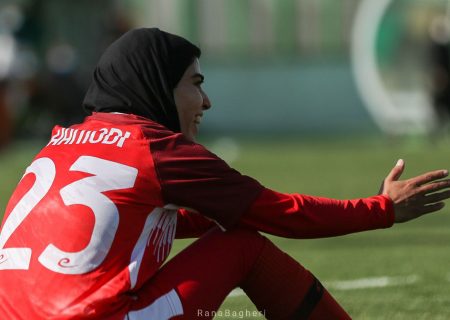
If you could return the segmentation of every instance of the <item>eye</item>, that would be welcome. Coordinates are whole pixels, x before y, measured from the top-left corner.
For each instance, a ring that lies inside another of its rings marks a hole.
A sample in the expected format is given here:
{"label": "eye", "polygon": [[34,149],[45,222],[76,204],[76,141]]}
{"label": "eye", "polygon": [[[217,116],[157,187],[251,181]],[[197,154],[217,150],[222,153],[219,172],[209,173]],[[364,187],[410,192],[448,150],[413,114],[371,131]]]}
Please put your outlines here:
{"label": "eye", "polygon": [[194,81],[194,85],[200,88],[204,82],[203,80],[199,80],[195,82]]}

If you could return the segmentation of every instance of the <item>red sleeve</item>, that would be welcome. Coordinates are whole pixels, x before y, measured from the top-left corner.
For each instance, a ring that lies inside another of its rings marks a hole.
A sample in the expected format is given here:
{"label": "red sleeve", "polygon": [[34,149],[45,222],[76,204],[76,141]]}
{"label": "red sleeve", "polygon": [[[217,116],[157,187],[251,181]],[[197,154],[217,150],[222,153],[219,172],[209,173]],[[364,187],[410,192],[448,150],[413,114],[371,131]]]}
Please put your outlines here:
{"label": "red sleeve", "polygon": [[178,212],[177,225],[175,238],[179,239],[190,238],[198,238],[216,225],[213,221],[200,214],[191,211],[180,209]]}
{"label": "red sleeve", "polygon": [[367,198],[351,200],[339,200],[295,194],[291,195],[279,193],[266,188],[240,220],[242,224],[273,235],[292,238],[319,238],[337,236],[362,231],[390,227],[394,222],[394,211],[392,202],[388,197],[381,195]]}
{"label": "red sleeve", "polygon": [[256,180],[243,175],[231,168],[222,160],[199,144],[188,141],[180,134],[174,134],[170,132],[160,132],[158,136],[152,136],[150,144],[150,148],[158,178],[160,183],[163,199],[165,203],[191,209],[218,223],[221,227],[228,229],[238,224],[241,216],[248,209],[258,196],[263,188]]}

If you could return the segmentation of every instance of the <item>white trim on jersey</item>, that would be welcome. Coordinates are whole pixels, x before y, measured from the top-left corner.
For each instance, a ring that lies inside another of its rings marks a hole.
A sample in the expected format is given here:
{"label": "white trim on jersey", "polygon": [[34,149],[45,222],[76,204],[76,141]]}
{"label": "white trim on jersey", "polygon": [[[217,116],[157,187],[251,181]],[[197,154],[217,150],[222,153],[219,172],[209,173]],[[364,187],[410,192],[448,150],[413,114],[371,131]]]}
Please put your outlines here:
{"label": "white trim on jersey", "polygon": [[179,315],[183,315],[183,307],[180,299],[178,295],[173,288],[171,291],[155,300],[152,304],[143,309],[138,310],[134,311],[128,313],[124,320],[144,320],[151,319],[166,320]]}

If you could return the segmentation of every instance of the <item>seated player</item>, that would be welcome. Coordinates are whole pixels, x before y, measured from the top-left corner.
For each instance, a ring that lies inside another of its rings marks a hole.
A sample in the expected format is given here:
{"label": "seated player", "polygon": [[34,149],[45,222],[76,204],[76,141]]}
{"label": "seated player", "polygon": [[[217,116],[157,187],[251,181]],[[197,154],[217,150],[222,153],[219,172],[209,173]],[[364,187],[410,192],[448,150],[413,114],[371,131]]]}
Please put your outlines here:
{"label": "seated player", "polygon": [[[442,208],[444,200],[450,196],[446,170],[435,171],[404,181],[399,179],[405,164],[400,160],[386,178],[379,195],[355,200],[337,200],[298,194],[284,194],[268,189],[252,178],[242,175],[194,140],[205,111],[211,108],[211,102],[202,88],[204,78],[199,65],[200,50],[185,39],[156,29],[136,29],[125,34],[107,49],[97,66],[83,104],[90,115],[81,123],[67,128],[56,126],[48,143],[37,155],[26,171],[8,203],[0,235],[0,319],[17,320],[46,319],[210,319],[232,289],[240,286],[256,306],[269,319],[350,319],[348,315],[313,275],[258,232],[292,238],[308,238],[327,237],[392,226],[396,222],[407,221]],[[164,265],[174,238],[199,237],[196,241]]]}

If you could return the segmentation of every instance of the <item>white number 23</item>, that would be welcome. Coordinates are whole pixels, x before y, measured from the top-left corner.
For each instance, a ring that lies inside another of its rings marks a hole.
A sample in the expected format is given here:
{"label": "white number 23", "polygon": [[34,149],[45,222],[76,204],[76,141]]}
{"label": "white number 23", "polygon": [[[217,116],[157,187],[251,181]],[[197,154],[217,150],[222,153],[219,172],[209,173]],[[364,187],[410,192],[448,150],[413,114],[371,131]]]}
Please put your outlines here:
{"label": "white number 23", "polygon": [[[65,252],[50,243],[39,256],[38,261],[47,268],[55,272],[67,274],[82,274],[93,270],[101,264],[110,250],[113,241],[119,224],[119,212],[113,201],[106,196],[102,192],[129,188],[133,187],[137,176],[138,170],[132,167],[100,158],[89,156],[81,156],[73,164],[69,170],[87,173],[92,175],[73,182],[62,188],[59,192],[63,201],[66,206],[77,204],[86,206],[92,210],[95,220],[90,240],[85,248],[77,252]],[[34,208],[44,197],[50,189],[56,177],[56,170],[55,163],[49,158],[38,158],[27,168],[24,177],[32,172],[36,177],[34,184],[13,209],[5,222],[0,235],[0,270],[13,269],[28,269],[32,252],[32,248],[4,248],[7,241]]]}

